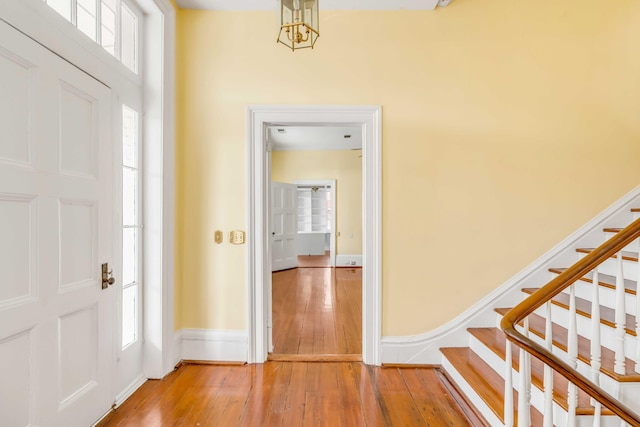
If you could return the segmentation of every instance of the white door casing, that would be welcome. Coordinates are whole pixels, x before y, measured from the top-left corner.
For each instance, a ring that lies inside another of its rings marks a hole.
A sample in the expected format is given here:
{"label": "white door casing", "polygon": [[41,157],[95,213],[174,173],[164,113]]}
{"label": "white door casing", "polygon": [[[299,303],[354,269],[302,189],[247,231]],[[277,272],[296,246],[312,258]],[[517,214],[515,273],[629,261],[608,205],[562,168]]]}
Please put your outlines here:
{"label": "white door casing", "polygon": [[272,225],[271,229],[272,239],[272,271],[279,271],[297,267],[297,249],[296,245],[297,235],[297,186],[293,184],[275,182],[271,182],[271,211]]}
{"label": "white door casing", "polygon": [[267,332],[270,307],[269,301],[271,269],[269,224],[271,219],[268,210],[270,177],[269,158],[264,129],[270,125],[358,124],[363,126],[363,307],[362,315],[363,335],[362,362],[372,365],[380,365],[381,323],[381,230],[381,108],[377,106],[248,106],[247,111],[247,266],[246,274],[247,292],[247,311],[249,330],[249,346],[247,358],[249,363],[261,363],[266,360],[269,348],[269,337]]}
{"label": "white door casing", "polygon": [[4,23],[0,22],[0,127],[3,131],[0,141],[0,268],[4,277],[0,286],[0,389],[0,419],[7,425],[40,425],[55,426],[88,425],[111,407],[111,385],[114,289],[101,290],[100,264],[113,261],[113,165],[111,138],[112,93],[109,88]]}

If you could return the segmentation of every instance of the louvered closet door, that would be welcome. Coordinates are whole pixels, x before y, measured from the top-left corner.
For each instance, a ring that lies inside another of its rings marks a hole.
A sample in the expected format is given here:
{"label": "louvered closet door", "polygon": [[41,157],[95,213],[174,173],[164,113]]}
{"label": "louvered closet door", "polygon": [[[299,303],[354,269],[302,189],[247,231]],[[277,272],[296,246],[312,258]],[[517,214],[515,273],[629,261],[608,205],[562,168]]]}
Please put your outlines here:
{"label": "louvered closet door", "polygon": [[88,426],[108,410],[112,402],[110,380],[113,358],[113,287],[101,291],[100,264],[113,261],[111,238],[113,231],[111,129],[111,90],[7,25],[0,23],[0,426]]}

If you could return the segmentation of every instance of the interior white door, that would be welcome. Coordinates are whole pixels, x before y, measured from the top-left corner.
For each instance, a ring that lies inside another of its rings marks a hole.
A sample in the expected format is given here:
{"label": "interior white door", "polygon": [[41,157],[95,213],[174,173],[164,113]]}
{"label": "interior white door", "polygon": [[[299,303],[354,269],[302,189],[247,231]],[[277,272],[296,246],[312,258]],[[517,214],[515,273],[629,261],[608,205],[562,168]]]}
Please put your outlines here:
{"label": "interior white door", "polygon": [[112,157],[112,94],[109,88],[4,23],[0,23],[0,201],[0,350],[0,425],[89,426],[110,408],[113,401],[110,380],[113,363],[113,288],[102,290],[101,264],[115,260],[112,250],[113,218]]}
{"label": "interior white door", "polygon": [[272,271],[278,271],[297,267],[297,248],[296,244],[297,234],[297,185],[277,182],[271,182],[272,220]]}

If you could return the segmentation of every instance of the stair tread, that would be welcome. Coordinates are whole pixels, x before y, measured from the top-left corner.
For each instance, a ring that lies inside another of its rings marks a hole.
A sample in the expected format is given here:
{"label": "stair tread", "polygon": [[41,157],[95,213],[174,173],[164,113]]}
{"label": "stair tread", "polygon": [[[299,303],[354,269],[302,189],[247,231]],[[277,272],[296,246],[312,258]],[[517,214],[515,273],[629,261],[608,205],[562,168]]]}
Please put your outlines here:
{"label": "stair tread", "polygon": [[[638,252],[628,251],[621,251],[623,259],[624,260],[637,262],[638,260]],[[575,252],[582,253],[588,253],[592,252],[595,248],[578,248]],[[617,258],[617,254],[610,257],[613,258]]]}
{"label": "stair tread", "polygon": [[[601,372],[620,382],[631,382],[640,381],[640,374],[635,372],[634,368],[635,364],[631,359],[626,358],[625,363],[625,375],[616,374],[614,370],[615,354],[611,349],[601,346]],[[553,345],[566,352],[568,347],[567,339],[568,335],[568,330],[559,324],[552,323],[552,327]],[[530,331],[534,334],[543,339],[546,337],[545,330],[546,318],[533,313],[529,318]],[[583,362],[589,365],[591,364],[590,356],[591,354],[591,341],[583,336],[578,336],[578,358]],[[510,309],[508,308],[500,308],[495,311],[503,316]]]}
{"label": "stair tread", "polygon": [[[615,329],[615,310],[604,306],[600,306],[601,323],[611,327]],[[584,317],[591,318],[591,301],[576,297],[576,313]],[[555,296],[552,300],[553,304],[568,310],[569,308],[569,295],[565,293],[562,293]],[[635,316],[626,313],[626,322],[625,329],[627,333],[633,336],[636,336],[635,325]],[[525,288],[521,290],[528,294],[532,294],[540,288]]]}
{"label": "stair tread", "polygon": [[[615,284],[616,280],[615,276],[599,273],[599,284],[600,286],[615,290],[616,285]],[[637,284],[635,281],[629,279],[625,279],[625,292],[634,295],[636,294]],[[589,273],[579,280],[581,280],[586,282],[593,283],[593,273]],[[559,274],[568,269],[566,268],[550,268],[549,271],[553,273]]]}
{"label": "stair tread", "polygon": [[[472,328],[468,331],[486,345],[503,360],[505,360],[506,347],[505,338],[503,332],[497,328]],[[568,409],[567,393],[569,381],[560,374],[554,371],[553,378],[553,400],[567,411]],[[536,387],[540,390],[544,390],[544,363],[532,356],[531,361],[531,378],[532,386]],[[578,394],[578,406],[575,412],[579,415],[593,415],[594,409],[590,403],[590,397],[579,389]],[[519,348],[513,344],[512,351],[513,368],[519,372]]]}
{"label": "stair tread", "polygon": [[[488,365],[474,352],[468,347],[461,348],[440,348],[441,352],[467,382],[477,393],[496,416],[504,423],[504,395],[505,383],[503,378]],[[543,421],[542,416],[538,410],[532,406],[531,409],[531,417],[532,425],[542,425]],[[518,393],[514,390],[514,421],[517,426],[517,411]]]}

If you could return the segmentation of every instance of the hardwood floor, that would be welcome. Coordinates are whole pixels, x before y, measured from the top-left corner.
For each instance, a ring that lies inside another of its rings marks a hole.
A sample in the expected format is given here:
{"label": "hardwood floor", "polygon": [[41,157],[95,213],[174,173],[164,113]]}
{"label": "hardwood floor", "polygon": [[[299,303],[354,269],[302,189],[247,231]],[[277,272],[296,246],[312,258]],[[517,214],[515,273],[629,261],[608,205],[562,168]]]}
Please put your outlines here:
{"label": "hardwood floor", "polygon": [[361,355],[362,344],[362,268],[297,268],[273,273],[273,332],[274,356],[281,355]]}
{"label": "hardwood floor", "polygon": [[330,261],[330,252],[326,250],[325,255],[298,255],[298,267],[301,268],[330,267],[331,266]]}
{"label": "hardwood floor", "polygon": [[438,369],[414,368],[404,369],[371,367],[358,363],[312,363],[268,362],[264,364],[237,366],[183,365],[163,380],[148,381],[119,408],[103,420],[98,426],[154,426],[214,426],[218,427],[253,426],[342,426],[346,427],[367,426],[466,426],[481,425],[469,409],[458,406],[455,394],[447,380]]}

